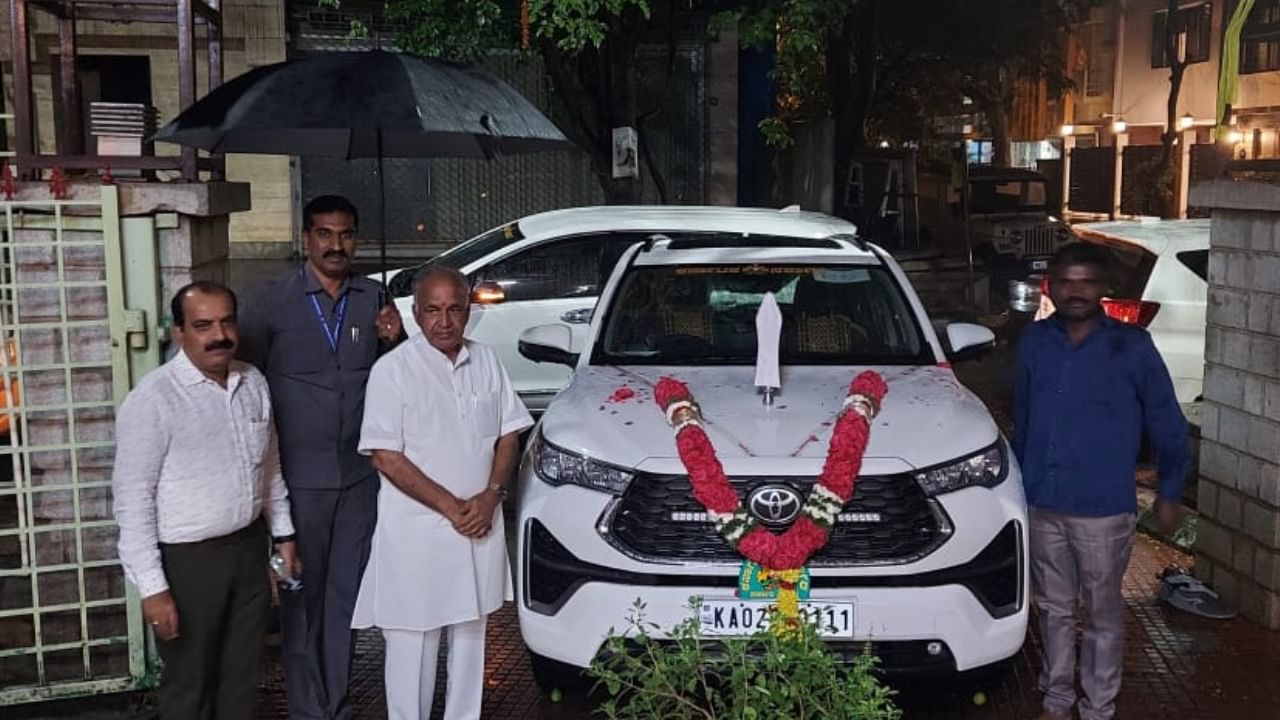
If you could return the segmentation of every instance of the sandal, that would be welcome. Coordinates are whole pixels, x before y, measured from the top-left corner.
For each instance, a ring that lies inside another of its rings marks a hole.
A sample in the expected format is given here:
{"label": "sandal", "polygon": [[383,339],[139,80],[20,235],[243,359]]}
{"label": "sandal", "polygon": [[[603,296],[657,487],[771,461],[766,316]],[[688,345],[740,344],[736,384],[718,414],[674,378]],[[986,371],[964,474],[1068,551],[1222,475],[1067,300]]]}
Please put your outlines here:
{"label": "sandal", "polygon": [[1236,611],[1225,604],[1217,593],[1202,582],[1189,574],[1186,570],[1175,565],[1170,565],[1156,577],[1162,581],[1157,597],[1171,606],[1185,612],[1213,619],[1228,619],[1236,616]]}

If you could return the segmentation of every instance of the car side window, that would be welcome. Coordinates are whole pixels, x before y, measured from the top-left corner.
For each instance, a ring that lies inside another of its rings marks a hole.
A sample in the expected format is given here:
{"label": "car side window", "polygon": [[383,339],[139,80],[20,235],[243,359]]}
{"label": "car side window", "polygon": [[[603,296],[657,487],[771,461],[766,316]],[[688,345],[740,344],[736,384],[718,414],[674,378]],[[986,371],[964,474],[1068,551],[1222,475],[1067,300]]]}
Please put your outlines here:
{"label": "car side window", "polygon": [[1176,256],[1181,263],[1203,280],[1208,280],[1207,276],[1208,272],[1208,250],[1193,250],[1189,251],[1178,252]]}
{"label": "car side window", "polygon": [[503,287],[507,302],[512,302],[597,296],[621,254],[636,239],[617,235],[593,235],[554,241],[536,246],[494,263],[480,270],[476,280],[495,282]]}
{"label": "car side window", "polygon": [[552,242],[536,246],[494,263],[480,270],[477,280],[495,282],[503,287],[507,302],[512,302],[594,296],[598,291],[602,240],[598,237],[583,237]]}

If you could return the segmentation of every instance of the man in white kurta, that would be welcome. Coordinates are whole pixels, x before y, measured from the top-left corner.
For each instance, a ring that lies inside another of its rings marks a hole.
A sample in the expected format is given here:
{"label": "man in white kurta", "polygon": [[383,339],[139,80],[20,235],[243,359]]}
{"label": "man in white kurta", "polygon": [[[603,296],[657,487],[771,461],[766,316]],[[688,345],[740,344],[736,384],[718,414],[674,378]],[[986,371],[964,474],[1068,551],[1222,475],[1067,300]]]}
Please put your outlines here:
{"label": "man in white kurta", "polygon": [[385,674],[389,717],[393,720],[429,720],[442,632],[449,632],[445,720],[476,720],[480,716],[484,677],[485,618],[513,596],[500,504],[518,457],[518,433],[533,424],[493,349],[462,339],[469,309],[469,289],[462,275],[444,269],[428,271],[415,282],[414,315],[423,332],[377,361],[369,377],[359,451],[371,455],[382,479],[372,551],[355,607],[353,628],[380,627],[386,640]]}

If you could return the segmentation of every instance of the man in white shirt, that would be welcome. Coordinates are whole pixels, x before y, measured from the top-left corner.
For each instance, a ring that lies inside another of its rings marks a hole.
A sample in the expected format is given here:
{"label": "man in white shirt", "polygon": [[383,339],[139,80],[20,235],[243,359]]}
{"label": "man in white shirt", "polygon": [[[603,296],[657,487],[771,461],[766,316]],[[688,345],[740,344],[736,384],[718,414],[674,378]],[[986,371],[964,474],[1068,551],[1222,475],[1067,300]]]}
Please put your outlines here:
{"label": "man in white shirt", "polygon": [[386,643],[385,677],[390,720],[428,720],[431,714],[441,632],[449,631],[445,720],[477,720],[480,716],[484,677],[484,640],[486,617],[511,598],[511,579],[500,507],[518,458],[520,432],[533,424],[493,350],[462,338],[469,314],[469,285],[458,271],[441,267],[427,270],[415,280],[414,316],[423,333],[388,353],[374,366],[368,384],[359,451],[370,454],[383,479],[372,551],[355,608],[352,627],[381,627]]}
{"label": "man in white shirt", "polygon": [[299,572],[286,489],[281,475],[267,384],[260,372],[233,359],[237,341],[235,296],[227,287],[200,281],[180,289],[172,300],[173,340],[182,350],[166,364],[147,375],[128,396],[117,413],[115,466],[113,476],[114,513],[120,529],[119,552],[128,579],[140,590],[143,616],[154,631],[164,668],[159,700],[163,720],[242,720],[251,716],[270,604],[268,530],[290,574]]}

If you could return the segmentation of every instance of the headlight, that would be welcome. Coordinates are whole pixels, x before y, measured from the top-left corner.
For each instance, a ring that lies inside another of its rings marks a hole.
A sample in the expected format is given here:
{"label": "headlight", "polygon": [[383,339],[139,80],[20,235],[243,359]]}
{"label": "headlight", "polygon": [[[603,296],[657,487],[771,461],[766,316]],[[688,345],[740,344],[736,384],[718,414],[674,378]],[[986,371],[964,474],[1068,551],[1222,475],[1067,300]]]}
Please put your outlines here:
{"label": "headlight", "polygon": [[589,459],[554,446],[539,437],[533,451],[533,461],[536,474],[547,483],[557,486],[571,484],[620,496],[626,489],[634,476],[631,472]]}
{"label": "headlight", "polygon": [[916,479],[927,495],[935,496],[972,486],[993,487],[1003,482],[1007,475],[1007,457],[1003,440],[980,452],[952,463],[923,471],[916,474]]}

